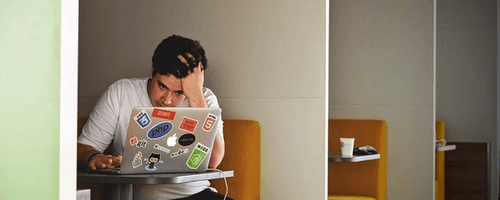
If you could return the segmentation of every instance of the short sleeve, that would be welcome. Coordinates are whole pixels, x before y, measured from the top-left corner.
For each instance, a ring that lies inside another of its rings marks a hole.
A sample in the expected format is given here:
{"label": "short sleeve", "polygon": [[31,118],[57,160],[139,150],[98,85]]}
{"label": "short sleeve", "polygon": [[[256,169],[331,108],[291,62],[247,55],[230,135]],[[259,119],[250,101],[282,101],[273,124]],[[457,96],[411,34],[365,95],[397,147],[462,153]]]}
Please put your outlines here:
{"label": "short sleeve", "polygon": [[[204,96],[207,103],[207,106],[210,108],[220,108],[217,98],[213,92],[209,89],[208,88],[204,88]],[[223,144],[225,144],[224,139],[223,131],[223,127],[222,112],[220,118],[221,119],[217,119],[221,121],[220,122],[215,133],[219,135]]]}
{"label": "short sleeve", "polygon": [[119,84],[115,83],[108,88],[98,101],[91,113],[87,122],[82,129],[82,133],[78,139],[78,143],[87,145],[91,146],[100,152],[103,152],[109,145],[114,138],[114,134],[118,121],[119,111],[120,89]]}

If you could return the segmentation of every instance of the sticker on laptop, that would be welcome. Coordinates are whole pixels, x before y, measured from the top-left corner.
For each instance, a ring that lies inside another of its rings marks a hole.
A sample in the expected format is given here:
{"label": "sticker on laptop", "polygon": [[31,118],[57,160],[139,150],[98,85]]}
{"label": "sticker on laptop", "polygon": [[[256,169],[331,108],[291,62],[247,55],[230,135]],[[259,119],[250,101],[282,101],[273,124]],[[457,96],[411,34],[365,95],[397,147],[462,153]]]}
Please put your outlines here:
{"label": "sticker on laptop", "polygon": [[136,146],[138,142],[138,138],[134,136],[135,137],[132,137],[129,141],[131,146]]}
{"label": "sticker on laptop", "polygon": [[189,152],[189,149],[187,148],[183,149],[180,149],[176,152],[170,154],[170,157],[173,158],[174,158]]}
{"label": "sticker on laptop", "polygon": [[167,145],[168,147],[172,147],[176,145],[177,143],[177,139],[176,134],[174,134],[168,138],[167,141]]}
{"label": "sticker on laptop", "polygon": [[151,120],[146,111],[144,110],[143,110],[137,114],[134,118],[134,121],[143,129],[144,129],[150,125],[151,121]]}
{"label": "sticker on laptop", "polygon": [[183,135],[179,138],[179,140],[178,141],[180,145],[185,146],[192,145],[190,144],[194,143],[195,139],[195,135],[188,133]]}
{"label": "sticker on laptop", "polygon": [[171,150],[165,147],[158,145],[160,144],[155,144],[153,148],[164,152],[166,153],[170,153],[171,151]]}
{"label": "sticker on laptop", "polygon": [[134,160],[132,162],[132,166],[134,169],[138,167],[142,166],[142,152],[140,151],[134,156]]}
{"label": "sticker on laptop", "polygon": [[186,117],[183,117],[183,118],[179,126],[179,129],[192,133],[193,133],[198,123],[198,121],[197,120]]}
{"label": "sticker on laptop", "polygon": [[172,129],[173,125],[172,123],[167,121],[168,122],[163,122],[159,123],[153,127],[148,131],[147,136],[150,139],[155,140],[160,138],[168,134]]}
{"label": "sticker on laptop", "polygon": [[151,171],[155,171],[157,169],[155,165],[159,163],[163,163],[163,161],[161,159],[161,155],[162,154],[158,153],[151,152],[150,156],[146,159],[147,158],[143,159],[146,161],[147,166],[145,168],[146,170]]}
{"label": "sticker on laptop", "polygon": [[197,143],[197,144],[193,151],[192,151],[190,156],[186,162],[186,164],[189,168],[194,169],[198,169],[198,168],[204,160],[206,157],[210,149],[202,144],[201,143]]}
{"label": "sticker on laptop", "polygon": [[147,146],[147,142],[144,138],[143,140],[139,140],[136,145],[136,147],[141,148],[145,148]]}
{"label": "sticker on laptop", "polygon": [[154,108],[152,114],[153,117],[165,119],[170,120],[174,120],[176,113],[177,112],[166,110]]}
{"label": "sticker on laptop", "polygon": [[202,129],[207,132],[210,132],[215,124],[217,119],[217,116],[210,113],[209,113],[206,118],[204,123]]}

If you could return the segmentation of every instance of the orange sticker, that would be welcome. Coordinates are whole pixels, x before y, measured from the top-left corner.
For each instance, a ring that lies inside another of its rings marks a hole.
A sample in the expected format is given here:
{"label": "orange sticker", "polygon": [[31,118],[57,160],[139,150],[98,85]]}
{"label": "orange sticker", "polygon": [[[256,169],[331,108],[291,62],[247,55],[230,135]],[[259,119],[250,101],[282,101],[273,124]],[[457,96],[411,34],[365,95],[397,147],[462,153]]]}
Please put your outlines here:
{"label": "orange sticker", "polygon": [[167,110],[157,109],[155,108],[152,113],[152,116],[155,117],[170,120],[174,120],[176,113],[176,112],[171,111]]}
{"label": "orange sticker", "polygon": [[187,131],[191,133],[193,133],[198,123],[198,121],[197,120],[186,117],[183,117],[181,124],[179,125],[179,129]]}

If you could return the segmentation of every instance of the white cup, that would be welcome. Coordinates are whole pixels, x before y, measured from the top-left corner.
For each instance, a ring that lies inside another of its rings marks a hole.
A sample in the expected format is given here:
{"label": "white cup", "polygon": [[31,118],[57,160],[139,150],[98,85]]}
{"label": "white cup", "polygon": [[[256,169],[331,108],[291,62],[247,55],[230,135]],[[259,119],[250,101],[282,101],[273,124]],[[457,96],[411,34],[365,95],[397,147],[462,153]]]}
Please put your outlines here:
{"label": "white cup", "polygon": [[355,139],[353,138],[340,138],[341,150],[342,156],[351,156],[352,158],[353,154],[354,141]]}

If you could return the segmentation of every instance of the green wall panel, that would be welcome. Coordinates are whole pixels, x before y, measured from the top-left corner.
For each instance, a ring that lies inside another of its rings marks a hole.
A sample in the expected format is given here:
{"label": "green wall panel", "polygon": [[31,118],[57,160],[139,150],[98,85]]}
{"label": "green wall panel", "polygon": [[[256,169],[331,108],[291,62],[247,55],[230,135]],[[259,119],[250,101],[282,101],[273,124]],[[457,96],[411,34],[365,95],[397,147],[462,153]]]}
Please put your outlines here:
{"label": "green wall panel", "polygon": [[60,92],[59,87],[60,77],[60,8],[61,2],[56,0],[45,1],[29,0],[12,1],[8,0],[0,0],[0,120],[0,150],[1,154],[0,169],[0,199],[5,200],[16,199],[48,199],[52,200],[58,198],[59,142],[59,100]]}

